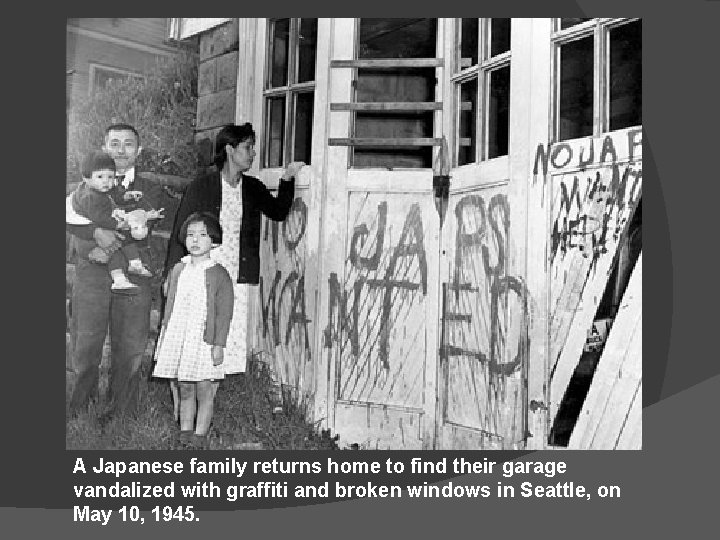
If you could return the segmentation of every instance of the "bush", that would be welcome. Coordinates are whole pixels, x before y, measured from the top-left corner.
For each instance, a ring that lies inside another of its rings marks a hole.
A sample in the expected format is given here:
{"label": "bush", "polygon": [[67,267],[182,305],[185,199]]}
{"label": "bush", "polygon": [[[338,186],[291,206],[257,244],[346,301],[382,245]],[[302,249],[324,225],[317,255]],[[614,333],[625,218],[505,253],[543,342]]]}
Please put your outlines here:
{"label": "bush", "polygon": [[67,178],[69,183],[79,180],[79,167],[84,153],[101,147],[105,128],[112,123],[128,123],[135,126],[140,133],[143,150],[138,159],[138,166],[144,171],[181,176],[188,178],[194,177],[197,171],[198,161],[196,146],[193,139],[197,102],[197,55],[192,51],[178,48],[178,54],[158,61],[156,68],[142,78],[134,77],[112,80],[81,102],[71,103],[69,114],[67,156]]}

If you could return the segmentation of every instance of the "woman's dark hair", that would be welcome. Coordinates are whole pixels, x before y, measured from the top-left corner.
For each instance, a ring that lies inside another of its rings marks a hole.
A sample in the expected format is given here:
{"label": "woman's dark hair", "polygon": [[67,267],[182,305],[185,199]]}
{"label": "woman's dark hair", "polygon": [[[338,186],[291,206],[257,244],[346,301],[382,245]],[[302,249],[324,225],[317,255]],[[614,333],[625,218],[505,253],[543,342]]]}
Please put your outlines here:
{"label": "woman's dark hair", "polygon": [[208,212],[196,212],[187,217],[182,225],[178,234],[178,239],[183,246],[186,240],[188,227],[194,223],[203,223],[213,243],[220,244],[222,241],[222,229],[218,220],[214,215]]}
{"label": "woman's dark hair", "polygon": [[86,155],[81,164],[81,173],[84,178],[90,178],[93,172],[104,170],[110,170],[115,171],[116,169],[115,163],[112,157],[107,153],[100,151],[93,151]]}
{"label": "woman's dark hair", "polygon": [[248,139],[255,139],[255,133],[250,123],[246,123],[242,125],[226,125],[219,131],[216,137],[215,142],[214,162],[219,171],[223,169],[227,158],[225,147],[229,143],[234,149],[239,144]]}

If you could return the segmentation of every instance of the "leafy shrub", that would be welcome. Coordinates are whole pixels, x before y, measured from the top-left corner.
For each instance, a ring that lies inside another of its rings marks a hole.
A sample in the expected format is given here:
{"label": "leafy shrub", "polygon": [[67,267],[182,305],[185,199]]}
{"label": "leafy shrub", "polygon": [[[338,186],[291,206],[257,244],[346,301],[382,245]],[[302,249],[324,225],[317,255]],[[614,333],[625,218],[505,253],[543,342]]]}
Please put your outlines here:
{"label": "leafy shrub", "polygon": [[155,69],[146,74],[144,78],[134,77],[110,80],[102,87],[95,89],[92,95],[71,104],[69,114],[67,154],[67,167],[68,183],[79,181],[79,169],[82,157],[87,151],[102,147],[105,127],[113,123],[128,123],[136,127],[140,133],[143,150],[138,159],[138,166],[144,171],[181,176],[188,178],[194,177],[198,166],[197,149],[193,138],[197,105],[197,56],[195,52],[179,47],[177,55],[159,60]]}

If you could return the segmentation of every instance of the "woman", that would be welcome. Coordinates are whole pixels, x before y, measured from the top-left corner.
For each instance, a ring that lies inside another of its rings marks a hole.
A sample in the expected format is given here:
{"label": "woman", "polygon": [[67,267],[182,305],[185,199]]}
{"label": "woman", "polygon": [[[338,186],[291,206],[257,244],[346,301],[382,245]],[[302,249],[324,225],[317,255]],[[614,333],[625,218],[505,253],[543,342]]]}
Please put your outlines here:
{"label": "woman", "polygon": [[225,267],[234,282],[235,304],[223,362],[226,374],[245,372],[247,353],[246,323],[247,319],[248,287],[259,283],[260,265],[259,252],[262,214],[275,221],[282,221],[287,217],[294,198],[294,179],[304,162],[294,162],[288,165],[282,176],[276,198],[259,179],[245,174],[251,167],[255,154],[255,134],[250,122],[240,126],[232,125],[224,126],[216,136],[214,161],[217,169],[194,180],[187,188],[176,215],[173,232],[169,241],[165,270],[166,275],[185,253],[184,245],[178,236],[181,226],[190,213],[208,211],[218,218],[223,232],[221,245],[211,251],[212,259]]}

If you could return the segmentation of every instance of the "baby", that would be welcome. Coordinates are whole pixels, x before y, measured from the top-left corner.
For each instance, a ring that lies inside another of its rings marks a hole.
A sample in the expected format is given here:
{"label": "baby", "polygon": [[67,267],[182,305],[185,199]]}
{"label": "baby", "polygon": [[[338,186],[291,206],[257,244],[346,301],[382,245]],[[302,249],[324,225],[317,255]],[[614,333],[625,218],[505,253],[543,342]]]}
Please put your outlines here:
{"label": "baby", "polygon": [[138,286],[130,281],[125,273],[126,267],[128,273],[148,277],[153,276],[141,260],[137,242],[145,239],[149,233],[148,220],[163,218],[163,210],[147,210],[139,208],[128,212],[118,207],[109,193],[115,188],[115,165],[113,159],[105,152],[93,152],[84,159],[81,170],[83,181],[71,195],[68,200],[75,212],[88,219],[101,228],[112,229],[124,228],[129,229],[131,238],[125,240],[121,249],[111,254],[107,258],[97,253],[98,247],[90,253],[90,259],[96,262],[107,262],[112,281],[111,290],[128,293],[137,292]]}

